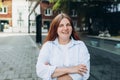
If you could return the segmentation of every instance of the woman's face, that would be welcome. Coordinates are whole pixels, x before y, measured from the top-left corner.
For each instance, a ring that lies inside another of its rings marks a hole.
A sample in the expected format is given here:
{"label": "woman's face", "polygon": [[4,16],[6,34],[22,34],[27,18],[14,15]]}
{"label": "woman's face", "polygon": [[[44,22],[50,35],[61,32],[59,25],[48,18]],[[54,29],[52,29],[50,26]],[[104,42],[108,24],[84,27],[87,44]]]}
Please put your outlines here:
{"label": "woman's face", "polygon": [[59,40],[60,39],[64,39],[62,40],[70,39],[70,38],[72,31],[72,27],[68,19],[67,18],[63,18],[60,23],[57,30]]}

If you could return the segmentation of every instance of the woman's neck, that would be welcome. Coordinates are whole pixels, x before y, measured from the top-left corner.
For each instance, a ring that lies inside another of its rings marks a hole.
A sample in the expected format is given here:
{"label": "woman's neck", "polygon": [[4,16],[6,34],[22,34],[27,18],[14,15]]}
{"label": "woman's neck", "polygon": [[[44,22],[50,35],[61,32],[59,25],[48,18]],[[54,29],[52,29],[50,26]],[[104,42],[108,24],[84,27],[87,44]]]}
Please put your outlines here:
{"label": "woman's neck", "polygon": [[69,43],[70,41],[70,39],[62,40],[64,39],[58,39],[59,44],[65,45]]}

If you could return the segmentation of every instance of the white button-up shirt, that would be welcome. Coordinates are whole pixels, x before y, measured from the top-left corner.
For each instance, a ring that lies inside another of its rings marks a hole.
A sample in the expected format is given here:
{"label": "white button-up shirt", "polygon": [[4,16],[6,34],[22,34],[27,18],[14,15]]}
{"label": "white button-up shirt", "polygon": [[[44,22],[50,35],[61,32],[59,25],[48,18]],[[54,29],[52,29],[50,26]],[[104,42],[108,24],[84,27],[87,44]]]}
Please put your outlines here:
{"label": "white button-up shirt", "polygon": [[[69,76],[71,76],[73,80],[87,80],[89,78],[90,66],[90,56],[87,48],[83,41],[78,40],[74,40],[73,37],[70,42],[66,45],[60,45],[57,38],[53,41],[49,41],[44,44],[41,49],[39,55],[38,60],[36,65],[36,69],[37,75],[43,79],[44,80],[57,80],[57,78],[51,78],[51,76],[55,70],[57,66],[58,67],[68,67],[75,66],[80,64],[84,64],[86,65],[88,70],[86,74],[85,72],[83,76],[82,76],[79,74],[69,74]],[[46,65],[45,63],[49,63],[51,65]]]}

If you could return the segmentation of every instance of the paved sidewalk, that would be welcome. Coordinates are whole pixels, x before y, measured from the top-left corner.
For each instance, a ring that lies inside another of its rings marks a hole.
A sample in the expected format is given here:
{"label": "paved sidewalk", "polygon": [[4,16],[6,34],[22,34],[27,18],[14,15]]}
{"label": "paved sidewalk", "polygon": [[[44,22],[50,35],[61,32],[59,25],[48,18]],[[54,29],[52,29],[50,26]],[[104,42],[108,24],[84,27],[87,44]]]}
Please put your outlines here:
{"label": "paved sidewalk", "polygon": [[35,68],[36,63],[38,54],[39,53],[39,49],[31,38],[28,34],[19,34],[13,33],[15,34],[0,33],[0,80],[41,80],[41,79],[37,77],[36,73]]}

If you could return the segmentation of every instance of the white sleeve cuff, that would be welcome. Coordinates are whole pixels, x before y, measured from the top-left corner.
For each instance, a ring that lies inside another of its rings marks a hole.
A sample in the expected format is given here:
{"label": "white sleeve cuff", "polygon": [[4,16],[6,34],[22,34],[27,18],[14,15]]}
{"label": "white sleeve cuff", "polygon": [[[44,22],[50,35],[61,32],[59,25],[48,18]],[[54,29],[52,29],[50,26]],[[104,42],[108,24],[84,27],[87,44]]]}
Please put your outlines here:
{"label": "white sleeve cuff", "polygon": [[51,76],[54,72],[56,68],[56,66],[49,66],[49,70],[50,70],[49,74],[49,78],[51,78]]}

